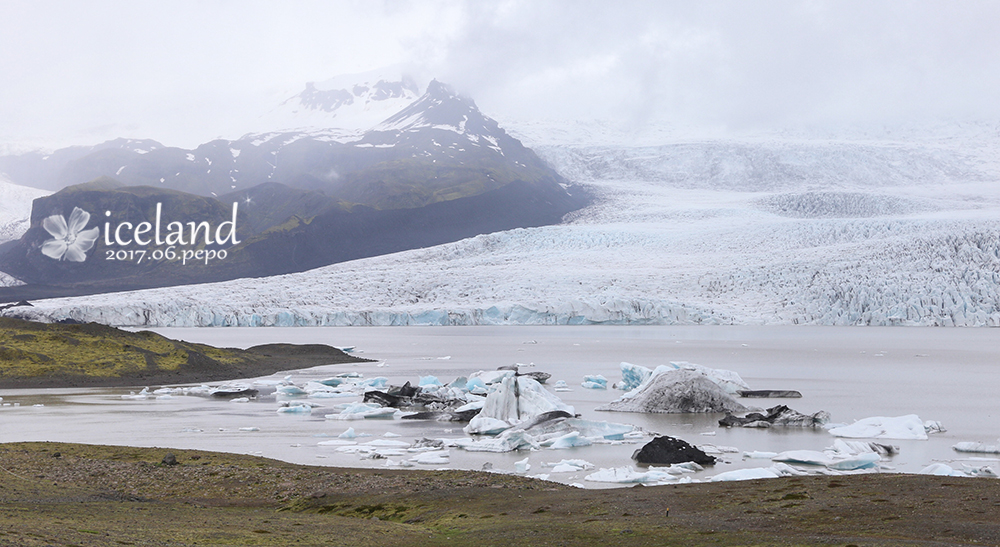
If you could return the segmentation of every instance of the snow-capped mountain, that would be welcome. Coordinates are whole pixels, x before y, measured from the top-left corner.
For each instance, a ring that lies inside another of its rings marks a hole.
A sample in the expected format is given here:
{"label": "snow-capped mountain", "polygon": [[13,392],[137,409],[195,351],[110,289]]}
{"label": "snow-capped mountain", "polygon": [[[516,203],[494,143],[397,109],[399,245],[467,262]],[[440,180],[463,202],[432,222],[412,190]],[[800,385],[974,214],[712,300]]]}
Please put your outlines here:
{"label": "snow-capped mountain", "polygon": [[254,120],[254,127],[250,132],[255,134],[279,131],[320,129],[339,132],[346,137],[364,132],[408,106],[422,95],[421,87],[414,78],[394,67],[357,74],[344,75],[320,82],[308,82],[301,92],[285,100],[275,108]]}
{"label": "snow-capped mountain", "polygon": [[129,325],[553,324],[620,323],[667,324],[1000,325],[1000,174],[996,162],[997,140],[964,146],[979,134],[967,138],[894,141],[759,138],[670,143],[655,147],[602,146],[603,156],[590,146],[550,144],[542,149],[566,173],[576,173],[597,197],[594,204],[571,215],[566,224],[485,234],[449,244],[349,262],[285,276],[85,298],[34,302],[37,308],[18,308],[23,316],[48,320],[69,318]]}
{"label": "snow-capped mountain", "polygon": [[[190,150],[165,147],[154,141],[115,140],[89,149],[68,149],[30,160],[60,181],[83,180],[37,202],[28,232],[0,254],[0,269],[30,286],[0,292],[0,298],[13,300],[175,285],[296,272],[344,261],[435,245],[489,232],[556,223],[588,202],[587,192],[574,188],[534,154],[478,110],[473,100],[457,95],[448,86],[432,80],[422,96],[372,130],[344,140],[325,130],[249,135],[235,141],[217,140]],[[163,210],[185,217],[181,223],[238,224],[243,228],[227,250],[227,261],[201,266],[111,260],[119,254],[157,251],[128,236],[119,242],[119,228],[159,225]],[[45,246],[74,240],[75,232],[55,232],[42,224],[46,218],[67,218],[78,209],[106,214],[86,230],[105,226],[105,235],[81,251],[105,260],[55,260],[43,252]],[[391,97],[396,89],[390,86],[383,94]]]}

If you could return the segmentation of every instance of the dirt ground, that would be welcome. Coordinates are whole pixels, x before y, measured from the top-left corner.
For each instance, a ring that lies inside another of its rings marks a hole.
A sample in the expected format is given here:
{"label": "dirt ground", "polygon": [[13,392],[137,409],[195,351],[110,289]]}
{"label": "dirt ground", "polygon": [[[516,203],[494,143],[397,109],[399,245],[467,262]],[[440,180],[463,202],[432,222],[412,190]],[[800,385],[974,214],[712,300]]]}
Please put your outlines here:
{"label": "dirt ground", "polygon": [[[521,545],[808,545],[871,546],[1000,545],[1000,480],[887,474],[800,477],[723,483],[589,490],[502,474],[460,471],[345,469],[296,465],[256,457],[197,451],[44,443],[0,444],[0,546],[97,545],[474,545],[478,547]],[[176,466],[162,463],[168,452],[176,456]]]}

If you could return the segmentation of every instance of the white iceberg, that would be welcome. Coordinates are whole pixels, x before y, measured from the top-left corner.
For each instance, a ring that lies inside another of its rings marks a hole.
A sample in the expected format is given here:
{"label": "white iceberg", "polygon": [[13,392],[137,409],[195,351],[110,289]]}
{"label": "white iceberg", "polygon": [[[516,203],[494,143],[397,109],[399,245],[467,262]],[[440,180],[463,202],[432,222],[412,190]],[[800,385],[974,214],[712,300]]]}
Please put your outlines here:
{"label": "white iceberg", "polygon": [[574,411],[573,407],[565,404],[535,380],[526,376],[516,377],[507,374],[500,382],[496,389],[486,397],[481,411],[471,420],[464,430],[469,434],[486,434],[494,432],[500,427],[500,421],[509,427],[548,412],[562,411],[572,415]]}
{"label": "white iceberg", "polygon": [[928,438],[925,423],[916,415],[906,415],[898,417],[873,417],[862,419],[852,424],[829,429],[830,434],[838,437],[857,438],[916,440],[924,440]]}
{"label": "white iceberg", "polygon": [[607,378],[601,375],[585,375],[581,386],[588,389],[596,389],[600,390],[607,389]]}
{"label": "white iceberg", "polygon": [[979,453],[1000,454],[1000,444],[987,444],[980,442],[960,442],[953,445],[953,449],[958,452],[975,453]]}

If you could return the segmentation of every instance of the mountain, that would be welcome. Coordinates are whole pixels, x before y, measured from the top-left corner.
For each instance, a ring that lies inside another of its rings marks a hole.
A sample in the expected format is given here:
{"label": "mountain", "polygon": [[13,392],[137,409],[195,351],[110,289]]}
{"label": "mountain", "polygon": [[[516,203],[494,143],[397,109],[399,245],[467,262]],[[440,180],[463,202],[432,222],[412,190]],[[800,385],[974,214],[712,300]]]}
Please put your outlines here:
{"label": "mountain", "polygon": [[[155,141],[115,140],[94,147],[65,149],[53,153],[0,157],[0,169],[13,181],[45,188],[57,189],[109,176],[129,186],[149,186],[214,197],[273,181],[308,190],[317,190],[342,200],[383,209],[414,207],[480,194],[516,181],[545,186],[567,183],[533,153],[479,111],[474,102],[453,92],[448,86],[432,80],[424,94],[396,114],[370,130],[346,139],[334,130],[282,131],[248,135],[235,140],[216,140],[190,150],[163,146]],[[377,86],[369,89],[369,94],[379,91]]]}
{"label": "mountain", "polygon": [[309,82],[301,92],[285,100],[275,108],[256,119],[250,132],[257,134],[283,130],[305,130],[322,129],[326,132],[336,131],[346,136],[361,134],[404,108],[422,95],[421,88],[414,79],[395,67],[357,74],[342,75],[322,82]]}
{"label": "mountain", "polygon": [[[0,270],[29,285],[0,290],[0,299],[91,293],[290,273],[339,262],[444,243],[493,231],[555,223],[586,204],[590,196],[570,184],[476,107],[474,102],[434,80],[418,98],[412,81],[378,81],[345,89],[312,85],[297,97],[297,106],[342,116],[360,107],[364,113],[408,100],[408,105],[370,129],[346,138],[336,129],[263,133],[206,143],[193,150],[166,147],[156,141],[119,139],[95,146],[0,158],[1,169],[61,191],[35,202],[26,234],[0,248]],[[149,233],[133,233],[138,226],[157,227],[166,233],[173,222],[213,230],[239,226],[223,245],[208,238],[196,244],[178,227],[173,248],[168,240],[148,244]],[[150,259],[141,251],[165,253],[169,250],[226,256],[212,263]]]}
{"label": "mountain", "polygon": [[590,144],[548,142],[538,150],[596,196],[592,204],[571,214],[564,223],[488,233],[441,245],[341,263],[290,275],[84,298],[52,300],[6,311],[24,317],[49,321],[67,318],[146,326],[271,325],[536,324],[762,324],[1000,326],[1000,138],[979,126],[966,126],[949,133],[905,134],[905,138],[860,136],[833,139],[771,136]]}

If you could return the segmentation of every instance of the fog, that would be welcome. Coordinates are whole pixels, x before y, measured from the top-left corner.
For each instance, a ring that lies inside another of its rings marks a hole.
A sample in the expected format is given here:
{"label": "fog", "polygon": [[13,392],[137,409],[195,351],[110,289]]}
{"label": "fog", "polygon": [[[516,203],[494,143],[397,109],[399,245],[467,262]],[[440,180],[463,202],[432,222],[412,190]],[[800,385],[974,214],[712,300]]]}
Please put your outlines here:
{"label": "fog", "polygon": [[116,136],[157,139],[169,145],[193,146],[216,137],[237,137],[254,119],[302,89],[305,83],[399,63],[420,79],[438,78],[474,98],[487,115],[509,120],[555,119],[562,120],[612,119],[634,125],[661,123],[735,131],[758,131],[785,127],[979,120],[996,119],[1000,113],[994,96],[1000,82],[1000,5],[992,2],[872,2],[868,1],[700,2],[385,2],[109,2],[7,1],[0,10],[0,70],[6,82],[0,89],[0,144],[16,148],[88,144]]}

